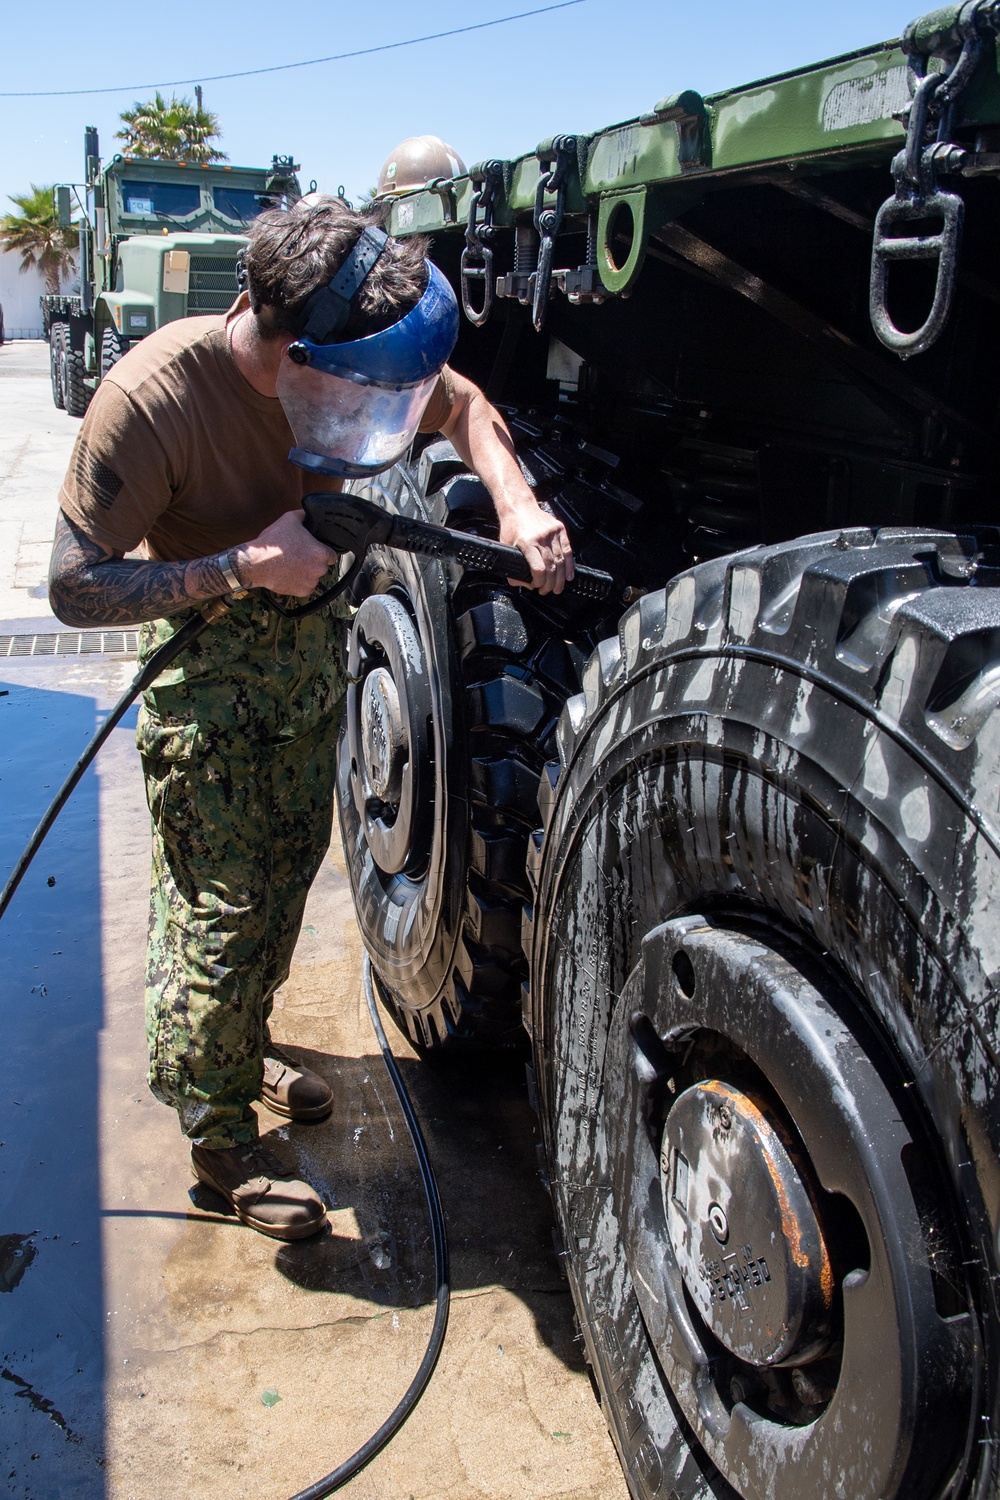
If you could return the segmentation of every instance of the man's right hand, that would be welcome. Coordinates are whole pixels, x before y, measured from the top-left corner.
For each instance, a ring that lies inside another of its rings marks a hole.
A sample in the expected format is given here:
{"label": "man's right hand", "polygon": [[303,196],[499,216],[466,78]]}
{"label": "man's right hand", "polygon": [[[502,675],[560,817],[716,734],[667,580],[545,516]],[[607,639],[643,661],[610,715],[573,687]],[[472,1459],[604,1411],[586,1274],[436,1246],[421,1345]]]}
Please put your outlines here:
{"label": "man's right hand", "polygon": [[312,594],[325,574],[338,560],[339,554],[315,539],[305,527],[305,515],[300,509],[286,513],[268,527],[254,540],[230,549],[231,561],[243,587],[249,589],[263,588],[278,594],[306,598]]}
{"label": "man's right hand", "polygon": [[[119,625],[169,617],[231,591],[231,582],[221,570],[222,556],[176,561],[125,559],[94,539],[61,510],[57,518],[49,576],[49,595],[53,611],[61,621],[78,629],[94,625]],[[308,597],[339,556],[306,531],[302,510],[286,512],[253,541],[228,550],[230,563],[244,589],[263,588],[302,598]]]}

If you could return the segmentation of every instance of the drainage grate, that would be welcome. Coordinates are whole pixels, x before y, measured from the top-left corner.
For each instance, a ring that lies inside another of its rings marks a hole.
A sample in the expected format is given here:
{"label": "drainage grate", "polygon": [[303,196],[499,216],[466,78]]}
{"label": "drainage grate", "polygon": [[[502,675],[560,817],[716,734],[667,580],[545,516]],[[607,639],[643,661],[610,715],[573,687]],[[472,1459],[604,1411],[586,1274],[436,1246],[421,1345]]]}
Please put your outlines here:
{"label": "drainage grate", "polygon": [[0,658],[52,656],[106,655],[136,656],[138,651],[138,630],[134,629],[68,631],[33,634],[0,635]]}

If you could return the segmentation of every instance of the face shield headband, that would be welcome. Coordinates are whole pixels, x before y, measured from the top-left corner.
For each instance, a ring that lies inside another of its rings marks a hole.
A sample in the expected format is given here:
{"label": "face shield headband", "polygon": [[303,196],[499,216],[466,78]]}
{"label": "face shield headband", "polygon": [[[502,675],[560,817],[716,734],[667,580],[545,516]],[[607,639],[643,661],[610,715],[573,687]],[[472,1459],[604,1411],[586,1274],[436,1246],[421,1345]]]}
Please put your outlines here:
{"label": "face shield headband", "polygon": [[457,300],[448,282],[434,264],[428,262],[428,284],[418,304],[398,322],[376,334],[346,343],[318,343],[304,336],[290,346],[278,370],[277,393],[296,440],[288,459],[304,468],[320,474],[349,478],[376,474],[399,460],[412,442],[439,375],[454,347],[459,327]]}

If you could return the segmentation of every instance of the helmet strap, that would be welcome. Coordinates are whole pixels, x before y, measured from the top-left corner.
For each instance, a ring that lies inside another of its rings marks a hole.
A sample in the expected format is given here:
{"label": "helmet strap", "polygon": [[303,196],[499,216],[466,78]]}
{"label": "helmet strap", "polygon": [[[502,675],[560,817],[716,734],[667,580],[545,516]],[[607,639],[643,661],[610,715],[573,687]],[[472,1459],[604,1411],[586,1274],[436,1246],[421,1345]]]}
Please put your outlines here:
{"label": "helmet strap", "polygon": [[354,298],[386,248],[389,236],[380,229],[369,226],[364,229],[339,269],[327,284],[312,293],[306,304],[307,320],[300,337],[319,345],[334,340],[346,324]]}

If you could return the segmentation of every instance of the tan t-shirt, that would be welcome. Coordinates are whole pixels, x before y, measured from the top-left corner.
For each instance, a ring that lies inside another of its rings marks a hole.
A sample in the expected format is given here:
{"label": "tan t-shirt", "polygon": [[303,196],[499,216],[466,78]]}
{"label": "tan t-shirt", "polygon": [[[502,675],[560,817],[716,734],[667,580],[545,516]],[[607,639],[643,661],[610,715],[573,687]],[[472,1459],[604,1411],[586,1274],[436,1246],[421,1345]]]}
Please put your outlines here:
{"label": "tan t-shirt", "polygon": [[[294,440],[279,400],[258,394],[240,374],[229,348],[226,320],[245,305],[242,297],[229,315],[186,318],[164,326],[139,343],[101,382],[84,420],[60,495],[61,508],[86,534],[118,555],[139,548],[157,560],[184,560],[212,555],[255,537],[282,514],[299,506],[306,492],[340,490],[342,481],[307,473],[287,461]],[[436,386],[420,429],[436,432],[452,410],[452,387],[446,370]]]}

